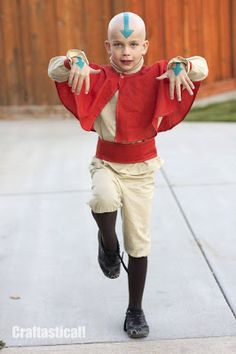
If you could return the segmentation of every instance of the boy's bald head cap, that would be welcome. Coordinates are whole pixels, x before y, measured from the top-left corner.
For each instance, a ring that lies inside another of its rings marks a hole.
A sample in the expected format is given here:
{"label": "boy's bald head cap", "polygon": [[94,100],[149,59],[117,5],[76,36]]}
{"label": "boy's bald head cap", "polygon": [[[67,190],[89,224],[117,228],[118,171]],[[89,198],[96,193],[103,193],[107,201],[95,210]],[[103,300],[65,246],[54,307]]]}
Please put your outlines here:
{"label": "boy's bald head cap", "polygon": [[111,38],[112,33],[116,31],[120,31],[124,29],[125,22],[124,17],[128,18],[128,20],[129,28],[135,32],[137,32],[137,35],[143,36],[143,40],[145,40],[146,36],[146,29],[145,24],[142,18],[136,14],[131,12],[123,12],[114,16],[110,21],[108,27],[108,40],[112,39]]}

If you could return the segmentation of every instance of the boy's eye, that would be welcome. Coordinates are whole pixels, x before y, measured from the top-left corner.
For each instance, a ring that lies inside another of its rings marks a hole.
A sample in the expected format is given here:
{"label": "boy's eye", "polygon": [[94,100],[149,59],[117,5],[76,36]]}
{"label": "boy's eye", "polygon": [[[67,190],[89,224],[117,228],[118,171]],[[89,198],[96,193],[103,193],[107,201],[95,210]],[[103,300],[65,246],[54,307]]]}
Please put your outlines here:
{"label": "boy's eye", "polygon": [[134,42],[130,44],[132,45],[130,46],[138,46],[138,43]]}
{"label": "boy's eye", "polygon": [[114,46],[117,47],[121,47],[123,45],[120,43],[115,43]]}

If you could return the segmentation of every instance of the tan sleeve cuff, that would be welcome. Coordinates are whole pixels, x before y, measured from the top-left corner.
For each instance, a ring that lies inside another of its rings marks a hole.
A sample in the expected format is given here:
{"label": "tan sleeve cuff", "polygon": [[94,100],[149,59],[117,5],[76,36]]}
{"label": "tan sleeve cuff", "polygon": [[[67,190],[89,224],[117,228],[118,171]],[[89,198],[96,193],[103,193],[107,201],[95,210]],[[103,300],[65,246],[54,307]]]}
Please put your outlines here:
{"label": "tan sleeve cuff", "polygon": [[185,68],[185,69],[187,73],[188,74],[191,68],[190,61],[183,57],[179,56],[172,58],[168,63],[167,68],[169,71],[171,64],[176,63],[180,63],[184,64]]}
{"label": "tan sleeve cuff", "polygon": [[88,66],[89,64],[89,62],[87,58],[85,53],[81,50],[77,49],[69,49],[66,54],[66,56],[69,61],[70,66],[72,66],[73,63],[72,58],[77,57],[77,58],[80,57]]}

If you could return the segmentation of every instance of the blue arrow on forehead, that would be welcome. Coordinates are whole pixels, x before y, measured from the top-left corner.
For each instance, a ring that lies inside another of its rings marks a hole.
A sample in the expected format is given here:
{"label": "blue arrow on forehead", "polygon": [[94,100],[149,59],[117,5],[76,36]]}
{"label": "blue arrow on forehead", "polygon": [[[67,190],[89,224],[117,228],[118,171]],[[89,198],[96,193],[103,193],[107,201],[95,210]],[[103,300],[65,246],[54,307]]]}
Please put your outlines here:
{"label": "blue arrow on forehead", "polygon": [[135,31],[129,28],[129,13],[124,13],[123,16],[124,24],[124,28],[121,30],[120,31],[125,38],[127,38]]}

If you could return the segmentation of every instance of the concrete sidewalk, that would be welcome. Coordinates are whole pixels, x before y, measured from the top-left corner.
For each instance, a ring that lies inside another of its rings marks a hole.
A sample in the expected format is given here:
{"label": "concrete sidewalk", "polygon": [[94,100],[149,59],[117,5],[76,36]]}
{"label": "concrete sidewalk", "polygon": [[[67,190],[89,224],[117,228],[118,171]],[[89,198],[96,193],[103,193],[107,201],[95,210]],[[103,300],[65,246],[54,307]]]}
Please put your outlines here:
{"label": "concrete sidewalk", "polygon": [[[104,277],[97,264],[96,226],[91,217],[87,202],[90,195],[90,180],[88,165],[95,151],[96,134],[83,132],[75,119],[54,119],[10,121],[0,121],[0,213],[0,277],[1,281],[0,304],[0,338],[9,346],[1,353],[165,353],[202,353],[236,353],[236,281],[236,249],[235,245],[236,223],[236,123],[183,123],[172,130],[158,135],[157,140],[160,155],[166,162],[157,174],[151,226],[152,244],[143,306],[150,326],[150,336],[143,340],[130,340],[122,329],[128,294],[126,273],[122,270],[121,276],[116,280],[110,280]],[[22,328],[83,328],[82,335],[76,338],[14,338],[11,331],[14,326]],[[117,230],[122,245],[121,225],[119,218]]]}
{"label": "concrete sidewalk", "polygon": [[130,342],[118,343],[105,343],[93,344],[93,343],[73,345],[63,345],[39,347],[8,348],[3,350],[2,354],[58,354],[104,354],[139,354],[137,353],[146,354],[230,354],[235,354],[236,342],[236,337],[216,337],[212,338],[177,339],[169,340],[150,341],[134,340],[131,344]]}

